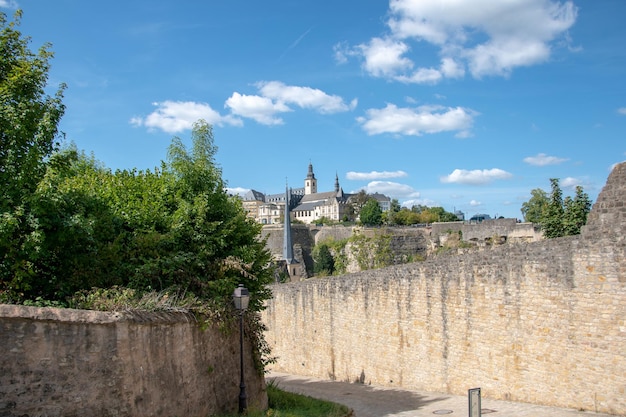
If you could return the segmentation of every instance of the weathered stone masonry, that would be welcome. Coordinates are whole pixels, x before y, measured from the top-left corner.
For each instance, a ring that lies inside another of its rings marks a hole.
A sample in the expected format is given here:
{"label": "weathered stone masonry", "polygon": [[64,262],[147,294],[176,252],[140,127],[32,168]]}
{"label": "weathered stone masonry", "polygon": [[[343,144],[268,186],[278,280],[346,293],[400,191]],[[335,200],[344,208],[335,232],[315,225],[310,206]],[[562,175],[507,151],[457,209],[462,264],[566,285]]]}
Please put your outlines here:
{"label": "weathered stone masonry", "polygon": [[626,216],[626,162],[614,169],[594,206],[582,235],[525,244],[509,244],[461,255],[440,257],[422,262],[346,275],[273,286],[274,295],[262,317],[269,328],[266,337],[279,361],[272,367],[276,371],[334,379],[465,395],[468,388],[481,387],[485,397],[596,411],[620,415],[626,414]]}
{"label": "weathered stone masonry", "polygon": [[[180,313],[113,313],[77,310],[0,305],[0,415],[4,417],[21,416],[110,417],[176,416],[201,417],[237,409],[239,392],[239,342],[238,331],[225,332],[214,326],[202,329],[192,316]],[[263,378],[253,369],[250,346],[246,342],[245,351],[246,383],[250,406],[267,407],[267,398]]]}

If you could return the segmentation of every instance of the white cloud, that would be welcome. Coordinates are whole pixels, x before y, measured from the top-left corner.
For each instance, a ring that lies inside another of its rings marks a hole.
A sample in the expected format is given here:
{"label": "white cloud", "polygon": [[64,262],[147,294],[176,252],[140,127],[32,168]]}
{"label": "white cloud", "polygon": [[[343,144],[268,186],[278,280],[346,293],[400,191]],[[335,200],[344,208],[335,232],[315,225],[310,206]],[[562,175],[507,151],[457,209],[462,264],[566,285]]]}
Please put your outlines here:
{"label": "white cloud", "polygon": [[390,39],[374,38],[367,44],[363,44],[358,47],[360,50],[364,59],[364,66],[367,72],[374,76],[383,77],[390,77],[395,76],[398,72],[412,68],[413,64],[408,58],[401,56],[409,50],[409,47],[403,42]]}
{"label": "white cloud", "polygon": [[622,107],[617,109],[618,114],[625,115],[626,115],[626,107]]}
{"label": "white cloud", "polygon": [[369,183],[368,182],[367,186],[362,188],[369,194],[374,193],[380,193],[388,196],[392,198],[418,198],[421,194],[418,192],[409,185],[392,182],[384,181],[373,181]]}
{"label": "white cloud", "polygon": [[464,65],[452,58],[443,58],[441,64],[441,72],[445,77],[450,78],[462,78],[465,74]]}
{"label": "white cloud", "polygon": [[473,207],[477,207],[482,205],[483,204],[479,201],[475,200],[471,200],[469,203],[470,206]]}
{"label": "white cloud", "polygon": [[410,200],[403,201],[401,204],[402,207],[412,208],[414,206],[422,206],[433,207],[437,204],[435,201],[428,199],[408,199]]}
{"label": "white cloud", "polygon": [[272,81],[268,82],[260,82],[257,85],[262,96],[275,100],[278,103],[295,104],[302,108],[312,109],[323,114],[327,114],[347,111],[353,109],[357,103],[356,99],[352,101],[349,105],[344,102],[343,98],[335,95],[329,95],[318,89],[308,87],[294,86],[290,86],[278,81]]}
{"label": "white cloud", "polygon": [[454,183],[474,185],[484,185],[490,183],[495,180],[504,180],[512,178],[512,174],[500,169],[494,168],[495,169],[475,170],[470,170],[456,169],[450,174],[440,178],[440,181],[444,183]]}
{"label": "white cloud", "polygon": [[135,126],[144,126],[151,130],[158,129],[168,133],[178,133],[192,128],[193,123],[203,118],[207,123],[219,125],[227,124],[234,125],[241,125],[241,121],[231,116],[223,116],[211,108],[208,104],[195,102],[171,101],[152,103],[157,109],[145,117],[135,117],[131,118],[130,123]]}
{"label": "white cloud", "polygon": [[[517,67],[534,65],[547,61],[553,47],[568,47],[570,42],[567,31],[576,21],[577,9],[573,1],[535,0],[512,0],[504,1],[482,0],[390,0],[389,18],[387,24],[390,31],[385,37],[377,37],[351,50],[344,45],[341,56],[342,61],[359,52],[364,60],[363,67],[370,75],[408,82],[423,83],[435,83],[444,78],[459,78],[464,76],[466,66],[475,78],[486,76],[507,76]],[[411,53],[412,42],[427,42],[438,48],[441,59],[441,68],[419,68],[414,72],[414,63],[425,58]]]}
{"label": "white cloud", "polygon": [[584,179],[571,177],[567,177],[559,181],[560,185],[563,189],[567,189],[574,190],[578,185],[586,189],[594,188],[592,183],[590,183],[588,179]]}
{"label": "white cloud", "polygon": [[384,179],[405,177],[409,175],[403,171],[395,171],[391,172],[387,171],[380,172],[376,171],[366,172],[357,172],[351,171],[346,174],[346,178],[349,180],[367,180]]}
{"label": "white cloud", "polygon": [[439,70],[431,68],[420,68],[409,76],[405,76],[401,75],[394,78],[399,81],[408,83],[425,84],[434,84],[438,82],[443,78],[442,74]]}
{"label": "white cloud", "polygon": [[268,125],[277,125],[285,123],[282,118],[276,116],[276,114],[293,111],[288,106],[281,102],[273,102],[270,98],[253,95],[243,95],[234,91],[231,97],[226,100],[225,107],[229,107],[233,114],[243,117],[250,118],[261,124]]}
{"label": "white cloud", "polygon": [[191,129],[194,122],[200,119],[205,119],[208,123],[219,125],[228,124],[238,126],[244,125],[240,117],[250,118],[263,125],[279,125],[284,123],[283,119],[278,116],[282,113],[294,111],[287,104],[293,104],[306,109],[312,109],[323,114],[327,114],[352,110],[358,105],[357,98],[346,104],[341,97],[327,94],[321,90],[308,87],[289,86],[277,81],[256,83],[261,95],[247,95],[234,92],[226,101],[224,107],[230,109],[231,115],[222,116],[205,103],[173,101],[166,101],[153,104],[158,108],[146,117],[132,117],[130,123],[135,126],[145,126],[151,129],[159,129],[169,133],[175,133]]}
{"label": "white cloud", "polygon": [[382,109],[370,109],[366,111],[367,117],[356,118],[368,135],[387,133],[392,133],[405,135],[420,136],[425,133],[435,133],[451,131],[467,132],[472,127],[474,115],[479,114],[471,110],[460,107],[455,108],[439,106],[423,106],[416,108],[399,108],[391,103]]}
{"label": "white cloud", "polygon": [[540,153],[535,156],[532,156],[524,158],[523,161],[528,164],[537,166],[541,166],[554,165],[559,164],[568,160],[569,159],[552,156],[549,156],[543,153]]}
{"label": "white cloud", "polygon": [[246,193],[250,191],[251,190],[247,188],[237,187],[226,187],[225,190],[229,195],[237,195],[243,197]]}

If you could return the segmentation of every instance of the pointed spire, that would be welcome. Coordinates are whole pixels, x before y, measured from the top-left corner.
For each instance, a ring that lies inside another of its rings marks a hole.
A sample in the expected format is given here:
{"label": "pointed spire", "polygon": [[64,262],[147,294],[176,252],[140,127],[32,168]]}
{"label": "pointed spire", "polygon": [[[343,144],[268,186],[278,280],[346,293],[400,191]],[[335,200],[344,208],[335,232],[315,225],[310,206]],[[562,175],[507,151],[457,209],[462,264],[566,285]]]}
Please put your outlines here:
{"label": "pointed spire", "polygon": [[336,172],[335,185],[335,192],[338,193],[340,189],[339,184],[338,174]]}
{"label": "pointed spire", "polygon": [[289,192],[288,185],[286,185],[285,198],[284,223],[284,231],[283,252],[283,256],[287,264],[292,264],[294,260],[293,249],[291,237],[290,211]]}
{"label": "pointed spire", "polygon": [[313,171],[312,163],[310,161],[308,168],[308,169],[307,179],[315,179],[315,177]]}

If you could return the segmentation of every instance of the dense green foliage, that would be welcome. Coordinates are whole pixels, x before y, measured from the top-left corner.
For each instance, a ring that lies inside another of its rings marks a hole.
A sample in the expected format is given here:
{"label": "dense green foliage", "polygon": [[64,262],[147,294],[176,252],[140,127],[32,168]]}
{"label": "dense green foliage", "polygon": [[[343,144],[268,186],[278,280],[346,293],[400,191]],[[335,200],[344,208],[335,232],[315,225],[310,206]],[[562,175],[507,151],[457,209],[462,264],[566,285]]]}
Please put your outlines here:
{"label": "dense green foliage", "polygon": [[[28,216],[32,221],[32,244],[24,249],[20,262],[11,264],[11,256],[3,259],[2,291],[15,302],[36,299],[65,301],[78,291],[95,287],[104,288],[116,285],[135,289],[141,292],[170,290],[176,292],[190,293],[203,299],[228,302],[237,283],[244,283],[254,296],[251,307],[256,310],[269,295],[265,286],[271,278],[267,268],[270,258],[263,241],[259,240],[260,225],[246,218],[238,200],[226,194],[221,175],[213,160],[216,151],[211,127],[203,121],[195,123],[192,134],[193,147],[189,152],[179,138],[174,138],[169,150],[168,162],[156,171],[110,171],[71,148],[55,154],[47,165],[47,171],[32,198],[32,209]],[[10,247],[10,239],[2,238],[6,245]]]}
{"label": "dense green foliage", "polygon": [[382,211],[377,201],[372,198],[367,201],[363,206],[360,211],[359,219],[362,224],[369,226],[377,226],[382,224]]}
{"label": "dense green foliage", "polygon": [[329,247],[327,243],[322,242],[316,245],[315,246],[312,251],[312,256],[314,263],[314,271],[315,275],[320,276],[332,275],[335,269],[334,263],[334,259],[332,255]]}
{"label": "dense green foliage", "polygon": [[531,197],[529,201],[523,203],[521,209],[522,214],[525,222],[540,223],[546,209],[549,203],[548,195],[544,190],[540,189],[533,189],[531,192]]}
{"label": "dense green foliage", "polygon": [[391,224],[402,225],[425,224],[430,224],[436,222],[450,222],[459,221],[456,215],[447,211],[441,207],[429,207],[421,205],[415,205],[409,210],[408,208],[404,207],[395,212],[392,217],[393,221]]}
{"label": "dense green foliage", "polygon": [[563,199],[563,194],[558,179],[550,178],[551,188],[551,192],[549,197],[542,189],[536,189],[531,191],[532,198],[527,202],[523,203],[521,210],[525,221],[537,223],[542,227],[545,238],[552,238],[579,234],[582,228],[586,223],[587,218],[592,206],[591,201],[580,185],[576,187],[574,198],[568,196]]}

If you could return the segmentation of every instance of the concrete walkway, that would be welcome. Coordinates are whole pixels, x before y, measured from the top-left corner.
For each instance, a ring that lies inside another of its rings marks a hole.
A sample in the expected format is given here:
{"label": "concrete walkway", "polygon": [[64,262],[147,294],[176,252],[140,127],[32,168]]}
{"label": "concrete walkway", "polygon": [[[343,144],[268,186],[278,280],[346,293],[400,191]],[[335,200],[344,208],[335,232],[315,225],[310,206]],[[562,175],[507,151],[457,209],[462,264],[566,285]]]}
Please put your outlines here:
{"label": "concrete walkway", "polygon": [[[277,373],[271,373],[265,378],[268,382],[272,381],[279,388],[285,391],[292,392],[345,405],[354,410],[354,417],[403,417],[443,415],[458,416],[468,416],[468,398],[464,396],[456,396],[445,394],[430,393],[397,389],[323,380],[313,378]],[[555,417],[606,417],[610,415],[529,404],[486,399],[483,392],[481,400],[482,415],[497,417],[542,417],[546,416]]]}

